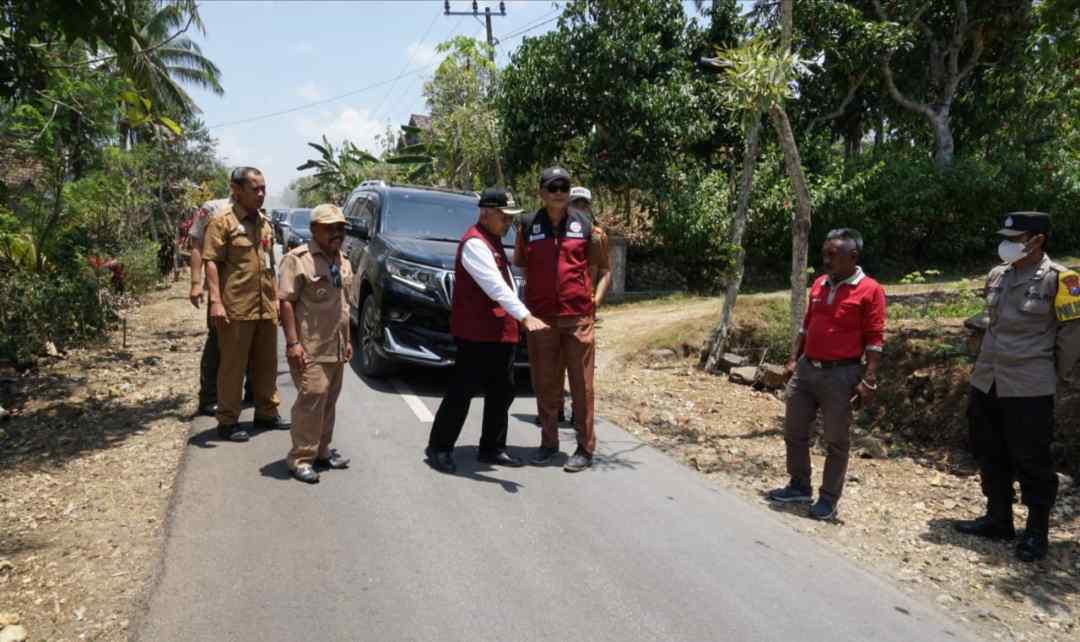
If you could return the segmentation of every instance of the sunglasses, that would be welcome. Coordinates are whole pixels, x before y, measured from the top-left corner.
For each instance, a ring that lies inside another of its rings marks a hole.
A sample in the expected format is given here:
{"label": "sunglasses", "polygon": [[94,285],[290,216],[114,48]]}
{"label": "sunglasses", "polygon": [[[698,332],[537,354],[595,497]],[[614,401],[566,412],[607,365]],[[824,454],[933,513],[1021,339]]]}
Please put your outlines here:
{"label": "sunglasses", "polygon": [[566,193],[570,191],[570,184],[562,182],[558,182],[550,184],[544,188],[547,192],[552,193]]}
{"label": "sunglasses", "polygon": [[335,288],[340,289],[342,286],[342,279],[340,270],[340,266],[334,263],[330,263],[329,270],[330,274],[332,283]]}

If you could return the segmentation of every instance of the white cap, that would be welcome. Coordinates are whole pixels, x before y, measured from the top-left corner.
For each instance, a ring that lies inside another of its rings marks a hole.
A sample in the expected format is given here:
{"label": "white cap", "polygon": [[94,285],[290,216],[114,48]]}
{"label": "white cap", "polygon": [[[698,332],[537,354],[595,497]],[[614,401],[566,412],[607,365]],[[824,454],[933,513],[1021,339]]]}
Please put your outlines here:
{"label": "white cap", "polygon": [[570,201],[581,199],[591,202],[592,200],[591,191],[585,187],[575,186],[570,190],[569,197]]}

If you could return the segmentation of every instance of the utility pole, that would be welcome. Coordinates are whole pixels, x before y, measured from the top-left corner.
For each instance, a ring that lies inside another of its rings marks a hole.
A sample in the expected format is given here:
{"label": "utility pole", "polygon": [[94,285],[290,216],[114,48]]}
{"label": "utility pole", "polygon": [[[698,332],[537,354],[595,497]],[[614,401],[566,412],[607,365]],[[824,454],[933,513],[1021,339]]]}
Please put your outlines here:
{"label": "utility pole", "polygon": [[[506,17],[506,9],[504,1],[499,1],[499,13],[492,13],[490,6],[485,7],[483,12],[485,19],[487,42],[489,46],[489,59],[494,65],[495,59],[494,48],[496,43],[492,31],[492,24],[491,20],[493,16],[497,16]],[[471,15],[477,18],[480,14],[477,0],[473,0],[472,5],[472,11],[451,11],[450,6],[450,0],[444,0],[444,15],[449,16],[464,16]]]}
{"label": "utility pole", "polygon": [[[489,59],[494,70],[495,64],[495,40],[492,31],[492,17],[497,16],[506,17],[506,11],[505,2],[500,0],[498,13],[493,14],[489,5],[484,8],[484,12],[487,42],[489,46]],[[444,15],[449,16],[462,16],[471,15],[475,17],[479,16],[478,0],[472,0],[472,11],[451,11],[450,4],[450,0],[444,0]],[[497,154],[495,160],[497,178],[499,183],[505,186],[505,181],[501,159]]]}

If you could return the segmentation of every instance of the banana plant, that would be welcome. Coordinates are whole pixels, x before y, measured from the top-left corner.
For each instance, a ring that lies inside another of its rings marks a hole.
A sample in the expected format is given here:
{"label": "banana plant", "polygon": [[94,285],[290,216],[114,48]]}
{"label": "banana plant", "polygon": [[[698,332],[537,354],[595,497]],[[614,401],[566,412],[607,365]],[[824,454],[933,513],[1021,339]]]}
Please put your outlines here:
{"label": "banana plant", "polygon": [[320,153],[320,158],[312,159],[297,167],[298,171],[315,170],[315,182],[302,190],[306,192],[321,190],[326,194],[342,197],[364,180],[366,172],[370,166],[379,162],[377,158],[347,140],[343,141],[339,149],[335,149],[334,145],[323,135],[321,144],[309,141],[308,145]]}

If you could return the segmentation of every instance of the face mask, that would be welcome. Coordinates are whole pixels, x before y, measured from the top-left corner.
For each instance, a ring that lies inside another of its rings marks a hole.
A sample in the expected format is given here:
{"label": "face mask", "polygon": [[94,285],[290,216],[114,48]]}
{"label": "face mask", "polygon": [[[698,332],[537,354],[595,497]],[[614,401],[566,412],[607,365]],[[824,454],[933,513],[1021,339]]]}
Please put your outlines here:
{"label": "face mask", "polygon": [[999,244],[998,251],[999,257],[1004,263],[1011,264],[1016,262],[1024,258],[1028,255],[1025,244],[1012,241],[1004,240]]}

